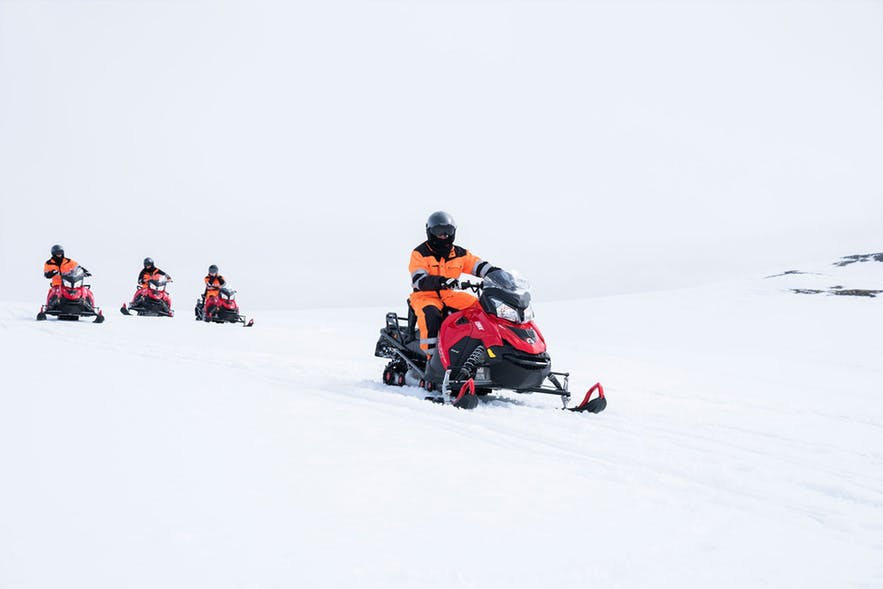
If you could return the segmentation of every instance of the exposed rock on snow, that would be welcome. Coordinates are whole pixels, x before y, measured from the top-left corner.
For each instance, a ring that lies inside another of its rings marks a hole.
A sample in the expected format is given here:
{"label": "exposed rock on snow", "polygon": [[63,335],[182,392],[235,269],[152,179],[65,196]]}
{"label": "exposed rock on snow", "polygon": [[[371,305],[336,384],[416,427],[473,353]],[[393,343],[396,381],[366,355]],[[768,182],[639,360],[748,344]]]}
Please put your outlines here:
{"label": "exposed rock on snow", "polygon": [[863,262],[883,262],[883,252],[877,253],[858,254],[845,256],[832,264],[836,269],[822,272],[810,272],[799,270],[791,270],[765,277],[768,279],[773,278],[784,279],[789,282],[789,291],[798,294],[824,294],[842,296],[853,296],[874,298],[883,292],[883,268]]}
{"label": "exposed rock on snow", "polygon": [[835,266],[843,267],[858,262],[865,262],[872,261],[883,262],[883,252],[878,253],[874,253],[845,256],[839,261],[834,263]]}

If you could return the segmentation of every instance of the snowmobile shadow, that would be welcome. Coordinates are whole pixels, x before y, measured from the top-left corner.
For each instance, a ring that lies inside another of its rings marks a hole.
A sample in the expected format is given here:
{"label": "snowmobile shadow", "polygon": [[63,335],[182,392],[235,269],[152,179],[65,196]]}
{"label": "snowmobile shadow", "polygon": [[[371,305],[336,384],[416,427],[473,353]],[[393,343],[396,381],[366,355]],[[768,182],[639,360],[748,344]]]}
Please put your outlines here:
{"label": "snowmobile shadow", "polygon": [[492,406],[511,406],[532,407],[536,407],[527,403],[520,399],[494,395],[483,395],[478,397],[481,406],[489,405]]}

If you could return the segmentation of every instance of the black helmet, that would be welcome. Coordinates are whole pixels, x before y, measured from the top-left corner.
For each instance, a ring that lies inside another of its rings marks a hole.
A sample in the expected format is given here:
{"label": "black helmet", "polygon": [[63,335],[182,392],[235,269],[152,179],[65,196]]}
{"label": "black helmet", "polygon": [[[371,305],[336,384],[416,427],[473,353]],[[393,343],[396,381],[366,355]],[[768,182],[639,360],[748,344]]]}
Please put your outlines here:
{"label": "black helmet", "polygon": [[51,247],[51,254],[53,257],[58,256],[64,257],[64,249],[62,245],[56,244]]}
{"label": "black helmet", "polygon": [[456,223],[451,215],[443,211],[436,211],[429,216],[426,225],[426,233],[429,244],[435,251],[446,250],[453,246],[456,230]]}
{"label": "black helmet", "polygon": [[213,264],[208,267],[208,272],[211,276],[213,274],[217,274],[219,270],[218,271],[218,266],[217,266]]}
{"label": "black helmet", "polygon": [[154,267],[154,262],[152,258],[148,257],[144,259],[143,263],[145,268],[149,268]]}

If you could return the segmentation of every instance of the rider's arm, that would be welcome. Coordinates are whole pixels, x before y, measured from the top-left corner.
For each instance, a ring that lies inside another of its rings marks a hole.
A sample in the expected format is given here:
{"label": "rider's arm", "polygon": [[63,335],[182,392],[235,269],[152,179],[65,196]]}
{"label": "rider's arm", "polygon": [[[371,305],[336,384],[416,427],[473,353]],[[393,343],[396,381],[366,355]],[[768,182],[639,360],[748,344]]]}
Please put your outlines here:
{"label": "rider's arm", "polygon": [[465,272],[477,277],[484,278],[489,272],[500,269],[487,262],[482,260],[477,256],[468,251],[467,250],[465,257],[463,268]]}
{"label": "rider's arm", "polygon": [[430,275],[430,270],[427,257],[423,255],[416,249],[412,252],[409,267],[409,271],[411,275],[411,281],[413,289],[417,291],[435,291],[440,289],[444,277],[436,275]]}
{"label": "rider's arm", "polygon": [[48,279],[54,277],[58,272],[58,268],[56,265],[52,264],[48,261],[44,265],[44,277]]}

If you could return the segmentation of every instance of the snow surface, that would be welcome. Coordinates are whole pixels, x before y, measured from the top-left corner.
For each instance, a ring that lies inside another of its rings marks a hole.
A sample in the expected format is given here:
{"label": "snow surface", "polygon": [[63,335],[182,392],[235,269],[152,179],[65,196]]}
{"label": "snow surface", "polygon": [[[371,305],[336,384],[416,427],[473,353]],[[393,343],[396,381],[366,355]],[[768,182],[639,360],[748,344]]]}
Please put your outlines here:
{"label": "snow surface", "polygon": [[254,329],[193,322],[186,296],[173,319],[124,317],[96,291],[109,316],[105,324],[34,322],[35,305],[0,303],[0,473],[0,588],[487,587],[883,587],[883,364],[883,300],[789,293],[790,276],[679,290],[537,304],[537,314],[557,369],[571,371],[575,396],[599,379],[608,390],[609,408],[599,416],[562,412],[555,397],[511,395],[467,412],[422,401],[416,389],[383,387],[379,377],[385,361],[371,355],[385,312],[396,307],[256,313]]}
{"label": "snow surface", "polygon": [[[881,288],[880,264],[792,267],[814,273],[695,287],[723,277],[780,273],[782,260],[878,249],[883,221],[883,5],[879,2],[519,2],[199,0],[0,2],[0,589],[359,587],[882,587],[883,578],[883,422],[880,299],[791,294],[789,288]],[[405,299],[408,252],[423,239],[425,217],[442,208],[459,220],[458,242],[494,264],[521,271],[534,282],[538,316],[558,369],[571,371],[575,396],[600,379],[610,393],[609,409],[597,417],[560,412],[554,397],[508,397],[467,413],[426,403],[417,390],[383,388],[373,348],[384,314]],[[103,325],[33,321],[47,285],[40,270],[53,242],[92,271],[96,297],[109,316]],[[208,264],[217,264],[256,321],[254,329],[197,324],[188,315]],[[117,313],[146,255],[177,279],[171,291],[181,315],[172,319],[125,318]],[[292,310],[351,305],[357,309]]]}

